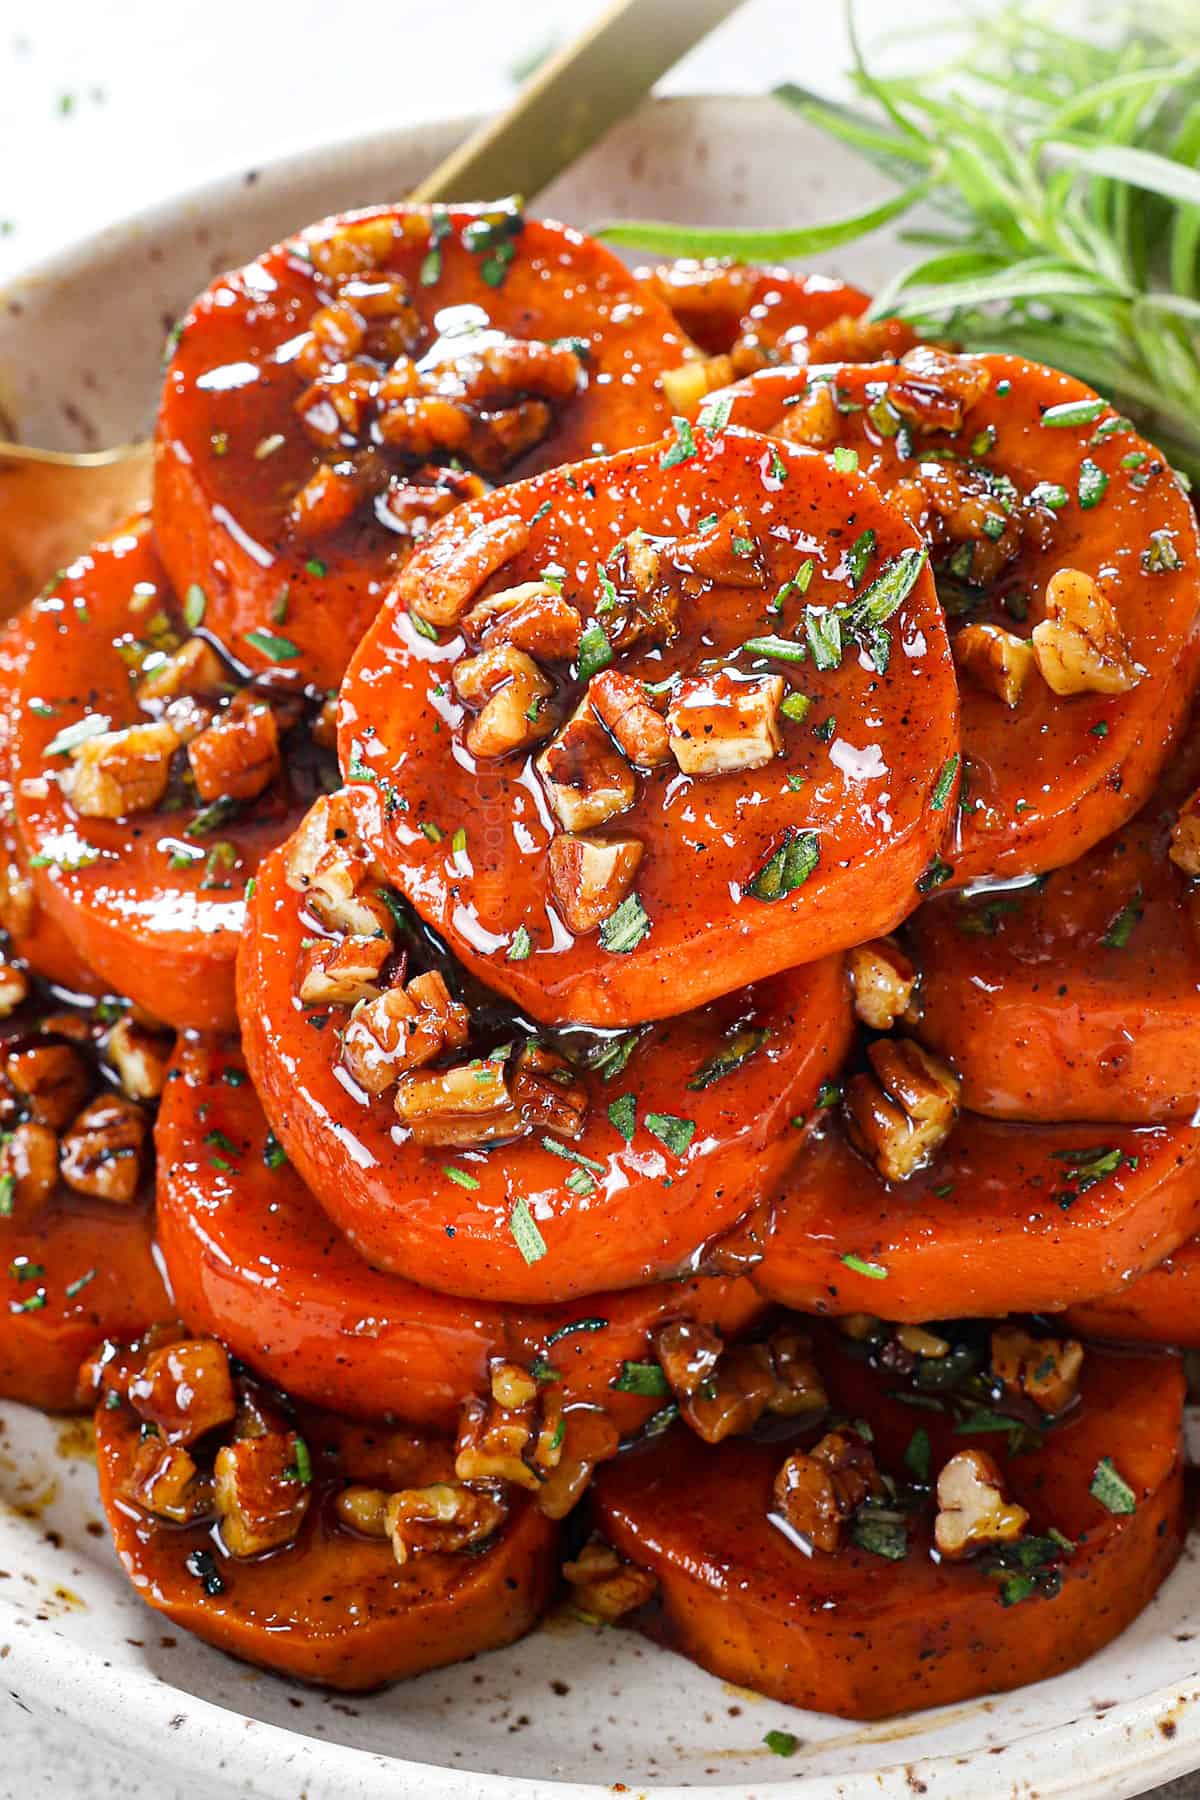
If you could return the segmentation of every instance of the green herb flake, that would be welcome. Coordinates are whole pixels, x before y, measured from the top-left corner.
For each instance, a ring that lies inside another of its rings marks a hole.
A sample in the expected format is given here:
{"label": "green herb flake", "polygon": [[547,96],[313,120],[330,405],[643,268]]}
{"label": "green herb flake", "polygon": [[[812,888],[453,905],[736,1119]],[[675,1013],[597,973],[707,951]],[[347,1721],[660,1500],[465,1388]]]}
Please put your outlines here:
{"label": "green herb flake", "polygon": [[513,934],[506,952],[506,960],[517,962],[527,960],[531,954],[532,942],[528,928],[522,923]]}
{"label": "green herb flake", "polygon": [[547,1253],[547,1246],[524,1198],[516,1201],[510,1213],[509,1226],[511,1234],[526,1264],[531,1266],[542,1259]]}
{"label": "green herb flake", "polygon": [[479,1180],[467,1172],[452,1165],[443,1165],[443,1174],[455,1184],[465,1189],[472,1191],[478,1190],[480,1186]]}
{"label": "green herb flake", "polygon": [[274,1171],[286,1165],[288,1161],[287,1153],[273,1133],[268,1131],[264,1143],[262,1155],[263,1162],[268,1169]]}
{"label": "green herb flake", "polygon": [[791,664],[803,663],[808,657],[808,647],[799,641],[772,635],[755,636],[745,641],[742,648],[748,655],[767,658]]}
{"label": "green herb flake", "polygon": [[46,746],[43,753],[44,757],[67,756],[91,739],[109,731],[111,720],[107,715],[89,714],[59,731]]}
{"label": "green herb flake", "polygon": [[665,471],[697,456],[697,447],[691,424],[685,417],[673,417],[672,423],[675,439],[674,443],[660,455],[660,467]]}
{"label": "green herb flake", "polygon": [[885,1266],[864,1259],[854,1253],[846,1253],[840,1259],[843,1264],[854,1272],[872,1280],[880,1280],[887,1279],[889,1272]]}
{"label": "green herb flake", "polygon": [[631,1092],[615,1098],[607,1107],[607,1116],[613,1127],[628,1145],[632,1141],[636,1130],[637,1114],[637,1096]]}
{"label": "green herb flake", "polygon": [[689,1091],[702,1091],[723,1080],[759,1053],[771,1036],[769,1029],[763,1028],[742,1027],[733,1034],[724,1046],[698,1068],[687,1083]]}
{"label": "green herb flake", "polygon": [[581,633],[577,654],[577,674],[580,681],[587,682],[595,675],[613,662],[613,651],[602,625],[594,619]]}
{"label": "green herb flake", "polygon": [[1043,505],[1052,510],[1060,510],[1068,504],[1070,497],[1068,490],[1061,484],[1047,481],[1043,481],[1036,484],[1030,492],[1029,498],[1033,503]]}
{"label": "green herb flake", "polygon": [[203,622],[207,605],[207,597],[204,589],[198,583],[192,583],[187,588],[184,595],[183,612],[185,621],[190,630],[196,631]]}
{"label": "green herb flake", "polygon": [[319,558],[314,557],[306,560],[305,565],[306,571],[316,579],[323,579],[328,573],[327,564]]}
{"label": "green herb flake", "polygon": [[435,642],[439,641],[438,629],[410,607],[408,611],[409,622],[416,634],[426,641]]}
{"label": "green herb flake", "polygon": [[651,930],[651,923],[639,895],[635,892],[627,897],[600,925],[600,942],[602,949],[611,954],[629,954],[644,940]]}
{"label": "green herb flake", "polygon": [[1134,930],[1143,915],[1142,895],[1139,889],[1128,903],[1121,910],[1105,932],[1101,940],[1102,945],[1109,949],[1120,950],[1126,948]]}
{"label": "green herb flake", "polygon": [[1042,415],[1041,422],[1043,426],[1053,428],[1071,428],[1095,423],[1107,409],[1107,402],[1099,397],[1091,399],[1065,402],[1049,407]]}
{"label": "green herb flake", "polygon": [[795,1754],[801,1746],[801,1740],[790,1731],[773,1729],[764,1734],[763,1743],[772,1753],[780,1756],[789,1757]]}
{"label": "green herb flake", "polygon": [[13,1216],[15,1201],[15,1176],[10,1173],[0,1174],[0,1219]]}
{"label": "green herb flake", "polygon": [[1149,545],[1141,554],[1141,568],[1148,573],[1172,572],[1182,567],[1182,560],[1175,545],[1173,531],[1164,527],[1150,533]]}
{"label": "green herb flake", "polygon": [[940,772],[931,797],[931,808],[936,811],[943,810],[950,795],[961,760],[959,753],[954,753],[945,762]]}
{"label": "green herb flake", "polygon": [[650,1397],[663,1397],[669,1395],[671,1391],[666,1375],[658,1363],[625,1361],[619,1374],[610,1385],[615,1391]]}
{"label": "green herb flake", "polygon": [[904,1454],[904,1462],[906,1467],[918,1483],[925,1485],[929,1484],[932,1462],[932,1455],[929,1434],[922,1426],[914,1431]]}
{"label": "green herb flake", "polygon": [[853,585],[857,586],[862,580],[875,553],[877,541],[876,532],[868,527],[855,541],[846,553],[846,563]]}
{"label": "green herb flake", "polygon": [[727,395],[715,400],[706,400],[700,410],[697,422],[710,436],[719,436],[728,425],[733,406],[733,398]]}
{"label": "green herb flake", "polygon": [[836,609],[822,609],[810,606],[805,608],[804,623],[808,646],[817,671],[824,672],[840,667],[843,654],[842,629],[842,614]]}
{"label": "green herb flake", "polygon": [[298,658],[301,654],[299,647],[287,638],[262,628],[257,628],[244,634],[244,641],[269,660],[276,663],[292,661]]}
{"label": "green herb flake", "polygon": [[877,1511],[869,1507],[863,1507],[856,1516],[851,1531],[852,1540],[857,1546],[882,1559],[892,1561],[904,1561],[908,1552],[908,1531],[904,1519],[896,1514]]}
{"label": "green herb flake", "polygon": [[1090,510],[1097,506],[1103,498],[1109,485],[1109,476],[1091,459],[1085,457],[1080,466],[1077,494],[1080,507],[1085,510]]}
{"label": "green herb flake", "polygon": [[851,448],[839,445],[833,451],[832,459],[834,468],[843,473],[852,473],[858,471],[859,461],[858,452]]}
{"label": "green herb flake", "polygon": [[644,1127],[674,1155],[681,1158],[686,1155],[696,1131],[696,1121],[664,1113],[650,1112],[645,1115]]}
{"label": "green herb flake", "polygon": [[768,903],[784,898],[805,883],[817,868],[820,860],[820,839],[816,832],[789,829],[777,847],[744,888],[746,895]]}
{"label": "green herb flake", "polygon": [[803,723],[807,718],[813,703],[811,697],[797,690],[791,690],[784,697],[779,708],[783,716],[794,723]]}
{"label": "green herb flake", "polygon": [[1111,1515],[1120,1516],[1134,1514],[1137,1503],[1134,1491],[1119,1473],[1111,1458],[1106,1456],[1096,1465],[1089,1487],[1089,1492]]}

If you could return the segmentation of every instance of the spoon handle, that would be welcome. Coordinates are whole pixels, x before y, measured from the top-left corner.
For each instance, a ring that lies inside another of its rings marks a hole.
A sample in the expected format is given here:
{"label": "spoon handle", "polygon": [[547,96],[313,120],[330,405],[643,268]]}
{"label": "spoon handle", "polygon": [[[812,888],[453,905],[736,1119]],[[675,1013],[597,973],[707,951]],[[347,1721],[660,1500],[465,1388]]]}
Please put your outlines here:
{"label": "spoon handle", "polygon": [[480,127],[413,190],[412,199],[427,202],[485,200],[515,194],[527,200],[533,197],[647,94],[661,75],[742,4],[745,0],[614,0],[595,21],[532,74],[503,114]]}

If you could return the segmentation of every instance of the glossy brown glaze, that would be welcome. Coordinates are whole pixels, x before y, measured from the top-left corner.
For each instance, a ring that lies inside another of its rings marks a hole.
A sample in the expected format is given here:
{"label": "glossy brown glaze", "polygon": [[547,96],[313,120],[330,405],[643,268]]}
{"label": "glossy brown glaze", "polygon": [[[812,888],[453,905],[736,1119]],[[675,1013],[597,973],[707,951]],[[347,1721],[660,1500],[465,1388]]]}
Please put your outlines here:
{"label": "glossy brown glaze", "polygon": [[[964,801],[944,850],[947,884],[961,885],[984,876],[1028,874],[1068,863],[1129,817],[1146,800],[1184,721],[1195,681],[1200,591],[1200,557],[1195,514],[1162,455],[1130,429],[1111,429],[1116,412],[1106,405],[1081,425],[1043,426],[1048,408],[1094,400],[1093,392],[1072,378],[1016,357],[989,355],[962,359],[988,373],[988,392],[966,410],[961,429],[913,436],[910,457],[902,459],[903,435],[882,436],[871,416],[872,405],[899,376],[895,364],[846,365],[837,372],[836,441],[858,452],[862,469],[889,494],[919,471],[923,455],[951,456],[1012,481],[1022,496],[1044,482],[1066,490],[1044,549],[1029,543],[987,589],[940,581],[953,635],[964,623],[994,623],[1025,637],[1041,618],[1046,581],[1061,567],[1101,575],[1143,676],[1128,693],[1056,696],[1040,678],[1030,680],[1018,706],[1011,709],[964,674],[961,685]],[[733,388],[732,422],[760,431],[776,429],[807,388],[804,371],[774,368]],[[1077,500],[1085,457],[1108,482],[1099,500],[1085,507]],[[1179,567],[1147,568],[1156,550],[1152,533],[1165,533]]]}
{"label": "glossy brown glaze", "polygon": [[[1078,1409],[1045,1435],[1037,1453],[1005,1453],[1003,1435],[965,1433],[935,1409],[917,1411],[888,1396],[896,1378],[826,1356],[823,1365],[833,1408],[869,1425],[878,1466],[904,1483],[912,1479],[904,1457],[918,1427],[926,1432],[934,1473],[956,1452],[971,1445],[999,1459],[1011,1498],[1028,1509],[1030,1533],[1062,1532],[1075,1546],[1057,1565],[1058,1591],[1005,1604],[1001,1581],[986,1572],[986,1559],[956,1563],[932,1558],[928,1506],[916,1516],[902,1560],[888,1560],[852,1543],[832,1553],[806,1551],[770,1522],[773,1479],[790,1446],[734,1440],[710,1449],[678,1427],[665,1441],[600,1470],[594,1491],[598,1527],[620,1553],[659,1577],[661,1607],[644,1618],[646,1631],[724,1679],[793,1705],[854,1718],[878,1718],[1018,1687],[1073,1667],[1113,1639],[1146,1605],[1179,1556],[1187,1526],[1180,1434],[1184,1383],[1178,1360],[1087,1350]],[[1095,1470],[1107,1456],[1136,1498],[1134,1511],[1117,1517],[1089,1493]]]}
{"label": "glossy brown glaze", "polygon": [[[334,686],[412,542],[400,503],[384,488],[335,530],[302,539],[289,524],[289,504],[320,463],[295,406],[310,383],[296,362],[296,348],[315,311],[330,302],[335,290],[314,265],[310,246],[347,221],[329,220],[310,228],[206,289],[182,322],[167,374],[158,422],[155,507],[164,559],[180,591],[196,581],[209,596],[211,627],[254,665],[264,661],[244,634],[268,627],[282,587],[289,591],[288,637],[298,653],[289,666],[310,681]],[[411,206],[346,215],[352,223],[383,217],[394,221],[394,240],[379,273],[403,279],[422,331],[416,356],[444,355],[449,335],[471,322],[520,340],[579,339],[586,369],[578,390],[558,409],[551,432],[504,473],[514,476],[658,436],[670,415],[656,377],[682,360],[684,348],[669,311],[602,245],[567,227],[530,219],[511,241],[516,251],[505,271],[464,246],[463,233],[481,214],[468,208],[436,209],[439,237],[430,245],[431,210]],[[413,460],[390,455],[377,438],[372,447],[398,484],[413,470]],[[357,440],[345,436],[347,456]]]}
{"label": "glossy brown glaze", "polygon": [[71,765],[68,754],[49,754],[57,734],[85,719],[105,718],[111,731],[146,722],[127,655],[156,616],[187,635],[144,519],[76,561],[29,612],[16,701],[19,723],[11,745],[18,828],[30,860],[38,902],[109,990],[127,995],[172,1026],[227,1029],[235,1023],[234,964],[244,917],[244,889],[262,855],[289,833],[312,797],[313,783],[292,752],[282,779],[227,818],[213,818],[184,777],[159,806],[115,819],[80,816],[57,779]]}
{"label": "glossy brown glaze", "polygon": [[[369,1100],[338,1061],[344,1010],[302,1007],[295,988],[302,943],[315,929],[302,896],[286,885],[284,851],[262,864],[238,967],[244,1055],[267,1117],[315,1197],[368,1261],[432,1288],[469,1299],[542,1304],[678,1275],[691,1269],[699,1246],[732,1223],[779,1180],[796,1148],[795,1116],[804,1114],[843,1057],[849,1036],[849,1009],[840,961],[829,958],[655,1027],[639,1040],[615,1079],[581,1069],[589,1105],[582,1135],[568,1143],[541,1130],[485,1151],[419,1147],[396,1119],[388,1094]],[[688,1085],[741,1026],[768,1033],[760,1050],[719,1081],[696,1089]],[[477,1021],[471,1056],[530,1032],[503,1008]],[[513,1209],[523,1203],[545,1246],[527,1261],[512,1228]],[[691,1125],[685,1146],[673,1149],[645,1126],[657,1115]],[[629,1094],[636,1098],[638,1122],[628,1142],[607,1109]],[[374,806],[374,791],[357,790],[360,811]]]}
{"label": "glossy brown glaze", "polygon": [[[732,1240],[743,1256],[762,1253],[752,1277],[766,1297],[803,1311],[843,1314],[862,1312],[908,1321],[1053,1309],[1114,1290],[1133,1271],[1148,1270],[1193,1234],[1200,1222],[1200,1130],[1189,1126],[1070,1125],[1016,1126],[965,1114],[931,1164],[904,1182],[886,1182],[850,1145],[835,1119],[811,1133],[776,1202]],[[1102,1170],[1117,1165],[1095,1179],[1088,1171],[1089,1158]]]}
{"label": "glossy brown glaze", "polygon": [[453,1299],[372,1269],[342,1239],[272,1140],[237,1047],[190,1040],[180,1044],[158,1119],[158,1234],[179,1313],[194,1331],[218,1337],[238,1358],[291,1393],[353,1416],[394,1416],[431,1429],[454,1430],[464,1397],[488,1391],[488,1362],[493,1357],[551,1366],[568,1400],[603,1405],[626,1431],[635,1429],[662,1401],[613,1390],[626,1362],[646,1360],[651,1333],[681,1317],[710,1324],[732,1339],[760,1317],[764,1303],[746,1279],[696,1276],[669,1284],[589,1297],[586,1303],[535,1311]]}
{"label": "glossy brown glaze", "polygon": [[1039,1121],[1190,1120],[1200,1107],[1200,954],[1190,882],[1168,857],[1177,812],[1200,776],[1200,735],[1192,727],[1147,808],[1079,860],[1031,884],[931,900],[910,922],[907,942],[921,973],[916,1034],[953,1063],[962,1079],[964,1105],[993,1117]]}
{"label": "glossy brown glaze", "polygon": [[[835,668],[781,661],[742,648],[763,634],[803,640],[805,607],[846,603],[918,543],[868,483],[820,458],[732,431],[711,439],[697,427],[694,453],[679,461],[671,444],[545,475],[452,515],[406,572],[430,570],[483,524],[511,516],[529,526],[530,543],[494,576],[484,593],[538,578],[548,566],[564,569],[562,593],[585,620],[603,616],[602,563],[635,525],[664,541],[664,568],[677,534],[741,506],[752,520],[763,568],[761,586],[700,581],[678,601],[678,635],[663,648],[641,637],[612,666],[649,684],[737,663],[735,687],[749,674],[783,676],[791,698],[812,701],[807,718],[781,717],[781,749],[763,767],[687,775],[671,760],[637,777],[634,798],[608,825],[643,847],[635,884],[648,927],[631,949],[610,953],[596,930],[572,935],[555,903],[546,864],[556,827],[534,766],[540,746],[492,761],[474,758],[459,739],[468,718],[449,681],[468,644],[460,632],[433,643],[417,632],[406,606],[392,599],[362,644],[342,689],[339,743],[343,770],[377,786],[384,820],[371,845],[399,887],[474,973],[543,1020],[627,1024],[660,1017],[885,930],[910,911],[952,805],[957,732],[954,677],[931,579],[923,569],[886,628],[893,651],[885,673],[852,641]],[[816,864],[790,891],[766,900],[753,890],[763,871],[794,840],[814,847]],[[858,585],[846,555],[868,532],[874,547]],[[775,598],[811,560],[807,600]],[[564,718],[582,698],[575,672],[555,703]],[[531,935],[531,954],[517,961],[510,952],[521,927]],[[460,826],[468,835],[465,867],[450,841]]]}
{"label": "glossy brown glaze", "polygon": [[[331,1415],[302,1410],[297,1420],[312,1460],[312,1496],[297,1539],[282,1550],[240,1562],[224,1555],[209,1525],[175,1526],[149,1516],[121,1493],[140,1440],[140,1424],[127,1408],[100,1406],[95,1417],[101,1495],[117,1555],[141,1599],[178,1625],[244,1661],[343,1691],[371,1689],[513,1642],[534,1625],[554,1588],[556,1530],[523,1494],[515,1497],[510,1515],[494,1538],[471,1554],[432,1553],[398,1566],[389,1541],[361,1538],[339,1524],[333,1509],[336,1493],[353,1481],[400,1488],[452,1480],[453,1445],[401,1432],[352,1425]],[[207,1552],[220,1589],[214,1593],[187,1565],[197,1552]]]}

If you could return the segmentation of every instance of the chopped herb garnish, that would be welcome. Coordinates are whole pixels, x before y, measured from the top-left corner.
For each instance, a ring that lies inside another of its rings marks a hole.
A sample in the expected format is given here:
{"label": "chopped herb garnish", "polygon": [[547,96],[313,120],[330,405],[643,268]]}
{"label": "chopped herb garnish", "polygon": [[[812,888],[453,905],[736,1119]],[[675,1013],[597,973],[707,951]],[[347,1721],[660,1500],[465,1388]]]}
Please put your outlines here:
{"label": "chopped herb garnish", "polygon": [[186,588],[183,606],[184,619],[189,628],[194,631],[202,624],[205,615],[207,603],[206,591],[198,583],[192,583]]}
{"label": "chopped herb garnish", "polygon": [[301,655],[299,647],[289,639],[262,628],[257,628],[244,634],[244,640],[272,662],[284,662],[294,660]]}
{"label": "chopped herb garnish", "polygon": [[801,1746],[801,1740],[789,1731],[773,1729],[764,1734],[763,1743],[772,1753],[782,1756],[793,1756]]}
{"label": "chopped herb garnish", "polygon": [[1109,476],[1091,459],[1085,457],[1080,466],[1077,494],[1080,507],[1087,511],[1094,508],[1103,498],[1109,484]]}
{"label": "chopped herb garnish", "polygon": [[542,1259],[547,1253],[547,1246],[525,1200],[518,1199],[511,1210],[509,1224],[511,1234],[526,1264],[531,1265]]}
{"label": "chopped herb garnish", "polygon": [[915,884],[918,891],[924,893],[944,884],[953,873],[953,867],[937,855]]}
{"label": "chopped herb garnish", "polygon": [[665,1396],[671,1392],[669,1382],[659,1363],[625,1361],[619,1374],[610,1385],[615,1391],[652,1397]]}
{"label": "chopped herb garnish", "polygon": [[904,1463],[918,1483],[928,1484],[931,1472],[932,1456],[929,1434],[922,1426],[914,1431],[904,1454]]}
{"label": "chopped herb garnish", "polygon": [[57,732],[42,752],[45,757],[69,755],[90,739],[108,732],[111,721],[107,715],[90,714]]}
{"label": "chopped herb garnish", "polygon": [[1049,407],[1042,415],[1041,422],[1043,426],[1055,428],[1070,428],[1095,423],[1107,409],[1107,402],[1097,396],[1091,399],[1065,402]]}
{"label": "chopped herb garnish", "polygon": [[773,635],[765,635],[751,638],[745,641],[742,647],[747,654],[774,659],[788,663],[801,663],[808,659],[808,649],[803,643]]}
{"label": "chopped herb garnish", "polygon": [[885,1266],[863,1259],[855,1253],[846,1253],[840,1259],[842,1263],[853,1271],[867,1278],[874,1280],[886,1279],[889,1272]]}
{"label": "chopped herb garnish", "polygon": [[724,1079],[738,1069],[760,1051],[771,1035],[769,1029],[744,1027],[736,1031],[726,1044],[696,1070],[687,1085],[690,1091],[702,1091]]}
{"label": "chopped herb garnish", "polygon": [[786,582],[780,587],[769,605],[768,611],[779,612],[787,599],[793,592],[801,597],[807,592],[811,582],[815,566],[812,558],[808,558]]}
{"label": "chopped herb garnish", "polygon": [[820,862],[820,838],[815,832],[789,829],[776,849],[751,879],[744,890],[746,894],[764,902],[773,902],[788,895],[807,881]]}
{"label": "chopped herb garnish", "polygon": [[429,247],[420,265],[419,276],[420,285],[428,287],[436,284],[442,274],[442,258],[441,245],[451,228],[449,216],[444,207],[436,205],[432,208],[430,220]]}
{"label": "chopped herb garnish", "polygon": [[668,1114],[651,1112],[646,1114],[644,1122],[646,1130],[659,1140],[675,1156],[684,1157],[696,1132],[696,1121]]}
{"label": "chopped herb garnish", "polygon": [[877,540],[875,531],[869,527],[855,541],[846,553],[846,563],[853,583],[856,587],[862,580],[874,554]]}
{"label": "chopped herb garnish", "polygon": [[206,1549],[197,1549],[190,1552],[185,1559],[185,1566],[189,1574],[200,1582],[205,1594],[214,1597],[224,1592],[225,1583],[217,1567],[213,1553]]}
{"label": "chopped herb garnish", "polygon": [[804,622],[807,641],[816,669],[822,672],[840,667],[843,652],[842,635],[842,614],[836,609],[821,609],[810,606],[805,609]]}
{"label": "chopped herb garnish", "polygon": [[885,1560],[902,1561],[907,1556],[908,1546],[907,1526],[903,1517],[895,1513],[864,1506],[856,1516],[851,1531],[852,1541],[861,1548]]}
{"label": "chopped herb garnish", "polygon": [[1028,497],[1035,503],[1041,504],[1052,510],[1060,510],[1068,504],[1070,496],[1066,488],[1058,483],[1043,481],[1036,484]]}
{"label": "chopped herb garnish", "polygon": [[230,796],[222,796],[197,812],[185,828],[185,834],[190,837],[201,837],[235,819],[241,811],[241,802]]}
{"label": "chopped herb garnish", "polygon": [[528,959],[531,953],[532,943],[530,934],[526,926],[522,923],[513,934],[506,952],[506,960],[516,962]]}
{"label": "chopped herb garnish", "polygon": [[263,1161],[267,1168],[273,1171],[278,1169],[286,1164],[288,1160],[287,1153],[272,1132],[268,1131],[264,1143],[262,1157]]}
{"label": "chopped herb garnish", "polygon": [[558,1328],[547,1336],[545,1343],[547,1349],[565,1337],[578,1332],[595,1332],[609,1328],[609,1319],[594,1317],[586,1317]]}
{"label": "chopped herb garnish", "polygon": [[10,1173],[0,1174],[0,1217],[11,1217],[14,1211],[15,1197],[15,1176]]}
{"label": "chopped herb garnish", "polygon": [[839,445],[834,449],[832,459],[834,467],[840,472],[856,472],[859,464],[858,452],[854,449]]}
{"label": "chopped herb garnish", "polygon": [[609,954],[625,954],[631,952],[646,938],[652,926],[639,895],[635,892],[627,897],[600,925],[600,945]]}
{"label": "chopped herb garnish", "polygon": [[447,1178],[460,1187],[473,1191],[479,1189],[480,1181],[467,1172],[452,1165],[443,1165],[443,1172]]}
{"label": "chopped herb garnish", "polygon": [[408,618],[415,632],[423,639],[433,642],[438,642],[438,632],[436,627],[410,607],[408,611]]}
{"label": "chopped herb garnish", "polygon": [[1141,554],[1141,566],[1144,571],[1150,573],[1171,572],[1181,567],[1182,560],[1175,545],[1173,531],[1164,527],[1150,533],[1149,545]]}
{"label": "chopped herb garnish", "polygon": [[1119,1516],[1135,1513],[1137,1501],[1134,1491],[1117,1470],[1111,1458],[1106,1456],[1100,1460],[1093,1473],[1088,1492],[1111,1514]]}
{"label": "chopped herb garnish", "polygon": [[631,1092],[615,1098],[607,1107],[607,1115],[612,1126],[627,1143],[631,1143],[636,1130],[637,1110],[637,1096]]}
{"label": "chopped herb garnish", "polygon": [[669,469],[695,457],[698,451],[691,424],[685,417],[673,417],[672,426],[675,436],[675,442],[660,456],[660,468]]}
{"label": "chopped herb garnish", "polygon": [[1131,936],[1144,911],[1141,892],[1139,889],[1130,901],[1123,907],[1104,934],[1101,940],[1104,947],[1111,949],[1124,949],[1128,944]]}
{"label": "chopped herb garnish", "polygon": [[960,754],[954,753],[944,764],[936,782],[931,798],[932,810],[942,810],[948,800],[960,762]]}
{"label": "chopped herb garnish", "polygon": [[[780,710],[783,716],[794,723],[803,723],[807,718],[813,703],[811,697],[797,690],[791,690],[784,697],[780,705]],[[794,786],[798,785],[803,778],[794,778],[789,775],[789,783]]]}
{"label": "chopped herb garnish", "polygon": [[720,435],[728,424],[733,405],[733,398],[727,395],[715,400],[706,400],[698,415],[698,424],[712,436]]}
{"label": "chopped herb garnish", "polygon": [[315,578],[320,579],[324,578],[328,572],[327,564],[321,559],[314,557],[306,560],[305,565],[305,570]]}
{"label": "chopped herb garnish", "polygon": [[613,651],[603,627],[597,620],[593,620],[585,628],[580,637],[577,655],[577,673],[580,680],[586,683],[594,675],[610,665],[613,660]]}

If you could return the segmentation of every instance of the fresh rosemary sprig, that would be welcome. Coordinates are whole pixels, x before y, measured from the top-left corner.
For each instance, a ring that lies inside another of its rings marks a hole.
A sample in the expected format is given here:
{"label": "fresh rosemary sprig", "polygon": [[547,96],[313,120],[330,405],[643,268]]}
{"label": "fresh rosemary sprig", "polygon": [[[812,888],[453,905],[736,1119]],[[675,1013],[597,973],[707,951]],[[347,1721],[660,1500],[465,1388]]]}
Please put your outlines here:
{"label": "fresh rosemary sprig", "polygon": [[1200,481],[1200,52],[1191,0],[1159,0],[1159,7],[1109,3],[1087,37],[1013,2],[948,26],[961,45],[953,61],[915,74],[882,76],[866,65],[851,23],[855,87],[871,107],[835,104],[794,85],[778,90],[787,102],[902,185],[899,195],[855,217],[793,232],[701,231],[646,225],[613,227],[610,241],[680,255],[806,257],[862,235],[924,203],[904,238],[926,253],[899,272],[873,303],[873,316],[902,316],[919,329],[972,348],[1009,350],[1073,372],[1135,416],[1181,468]]}

